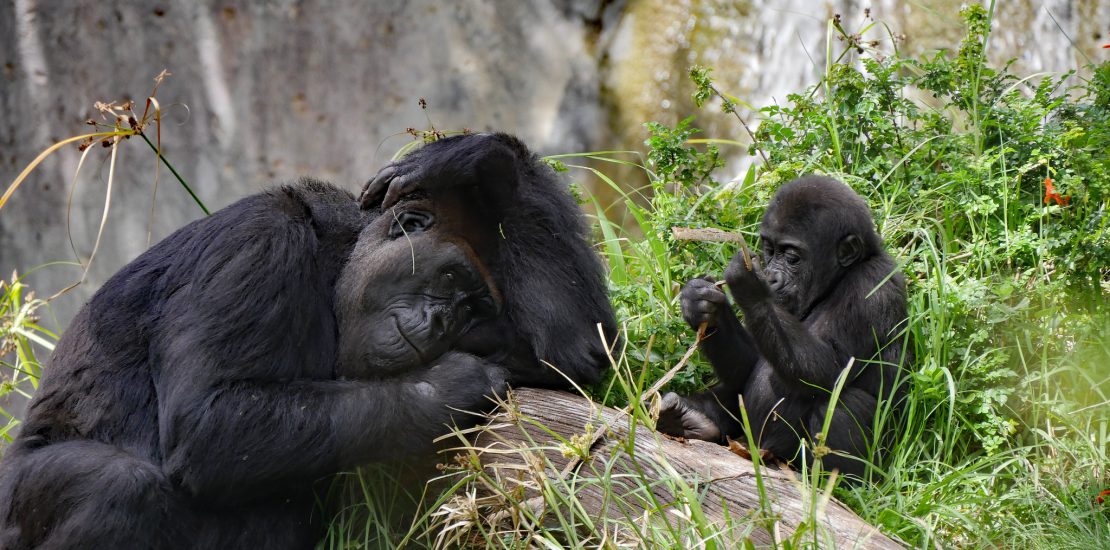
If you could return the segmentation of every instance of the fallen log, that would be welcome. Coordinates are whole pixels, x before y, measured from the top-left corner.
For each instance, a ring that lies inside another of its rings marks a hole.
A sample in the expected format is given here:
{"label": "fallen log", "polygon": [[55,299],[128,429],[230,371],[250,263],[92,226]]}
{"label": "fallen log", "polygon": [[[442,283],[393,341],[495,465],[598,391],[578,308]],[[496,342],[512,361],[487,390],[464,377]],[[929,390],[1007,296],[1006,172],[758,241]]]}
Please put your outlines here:
{"label": "fallen log", "polygon": [[[753,463],[719,445],[707,442],[674,440],[634,423],[626,412],[602,406],[573,394],[533,389],[519,389],[512,392],[506,403],[476,435],[472,450],[482,469],[493,478],[492,486],[534,509],[552,506],[541,493],[540,486],[558,478],[560,487],[572,487],[577,502],[591,517],[623,518],[635,525],[647,522],[669,522],[693,515],[722,531],[733,530],[734,540],[749,541],[757,546],[773,546],[787,539],[808,547],[893,549],[903,548],[823,491],[805,489],[794,471],[762,466],[759,481]],[[760,481],[766,498],[760,503]],[[700,504],[690,508],[691,497]]]}

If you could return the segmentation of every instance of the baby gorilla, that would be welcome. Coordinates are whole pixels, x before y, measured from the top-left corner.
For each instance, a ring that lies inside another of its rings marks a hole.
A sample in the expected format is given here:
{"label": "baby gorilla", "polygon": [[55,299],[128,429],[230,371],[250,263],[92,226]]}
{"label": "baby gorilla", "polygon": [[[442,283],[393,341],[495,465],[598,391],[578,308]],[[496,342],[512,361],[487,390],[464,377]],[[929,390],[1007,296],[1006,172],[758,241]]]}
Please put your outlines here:
{"label": "baby gorilla", "polygon": [[743,399],[757,446],[779,457],[797,460],[801,441],[814,439],[822,431],[833,387],[842,371],[855,359],[833,414],[824,444],[834,452],[823,459],[826,467],[858,477],[864,472],[878,400],[890,398],[900,366],[911,361],[904,331],[907,314],[905,284],[892,259],[884,252],[866,203],[846,185],[827,177],[807,176],[785,184],[771,200],[760,227],[764,268],[756,260],[750,271],[739,253],[725,271],[725,280],[744,317],[743,325],[732,312],[727,297],[709,277],[691,280],[681,291],[682,314],[691,327],[708,326],[700,349],[713,365],[720,384],[703,393],[686,398],[670,392],[663,399],[657,429],[671,435],[714,441],[741,436],[738,393]]}

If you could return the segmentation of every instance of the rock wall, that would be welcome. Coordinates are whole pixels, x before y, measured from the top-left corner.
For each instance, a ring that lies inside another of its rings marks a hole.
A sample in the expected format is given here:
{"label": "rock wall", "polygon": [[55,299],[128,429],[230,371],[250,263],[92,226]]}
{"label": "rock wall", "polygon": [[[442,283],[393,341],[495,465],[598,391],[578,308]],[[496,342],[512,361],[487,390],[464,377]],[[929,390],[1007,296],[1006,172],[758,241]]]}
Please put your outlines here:
{"label": "rock wall", "polygon": [[[429,118],[438,129],[504,129],[518,134],[542,151],[581,150],[601,141],[597,62],[592,46],[606,8],[600,2],[572,1],[441,2],[433,0],[383,2],[267,1],[14,1],[0,2],[0,111],[0,180],[4,188],[42,150],[57,140],[90,130],[82,121],[97,117],[92,102],[132,98],[141,105],[162,68],[172,73],[157,93],[166,115],[161,132],[165,154],[209,207],[214,210],[273,183],[312,174],[355,191],[411,137],[404,135],[406,127],[427,128]],[[87,282],[53,304],[62,323],[105,279],[148,246],[170,232],[203,214],[163,169],[153,210],[154,156],[144,143],[132,138],[120,150],[107,227]],[[67,198],[80,154],[74,145],[47,159],[0,213],[0,270],[6,278],[17,267],[22,273],[47,262],[74,259],[66,232]],[[92,249],[105,198],[108,167],[106,150],[91,153],[77,183],[68,217],[77,255],[84,262]],[[41,294],[56,291],[81,277],[78,266],[50,266],[29,277]],[[418,107],[418,98],[428,99],[428,118]]]}

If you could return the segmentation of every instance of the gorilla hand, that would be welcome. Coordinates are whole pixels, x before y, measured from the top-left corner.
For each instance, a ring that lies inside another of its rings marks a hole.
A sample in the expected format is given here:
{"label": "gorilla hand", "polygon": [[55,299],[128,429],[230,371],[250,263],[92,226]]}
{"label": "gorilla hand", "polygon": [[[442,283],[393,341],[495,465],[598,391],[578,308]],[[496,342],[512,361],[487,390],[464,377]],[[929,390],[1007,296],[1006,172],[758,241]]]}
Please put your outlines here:
{"label": "gorilla hand", "polygon": [[441,403],[446,409],[445,413],[455,422],[461,424],[458,420],[462,414],[489,411],[494,403],[493,398],[503,396],[507,387],[508,370],[503,367],[467,353],[450,351],[442,356],[429,368],[421,373],[420,380],[416,385],[423,401]]}
{"label": "gorilla hand", "polygon": [[758,258],[751,258],[751,270],[747,267],[742,253],[737,253],[732,259],[725,272],[725,279],[734,298],[738,304],[742,306],[754,304],[771,299],[772,291],[765,279]]}
{"label": "gorilla hand", "polygon": [[417,191],[436,192],[448,187],[482,187],[487,201],[494,203],[494,212],[508,204],[502,204],[515,190],[518,181],[516,161],[518,156],[513,147],[524,147],[514,138],[504,134],[473,134],[446,138],[427,144],[382,168],[364,187],[359,199],[361,208],[368,209],[379,205],[383,210],[397,203],[401,197]]}
{"label": "gorilla hand", "polygon": [[683,317],[691,328],[698,329],[704,322],[709,329],[718,327],[722,322],[722,315],[731,315],[727,295],[717,286],[714,278],[706,276],[701,278],[692,279],[682,288],[680,300]]}
{"label": "gorilla hand", "polygon": [[721,437],[720,428],[706,415],[692,406],[689,401],[673,392],[665,394],[661,402],[659,417],[656,424],[656,430],[673,436],[710,441],[719,441]]}
{"label": "gorilla hand", "polygon": [[412,369],[399,376],[385,376],[374,379],[338,381],[337,387],[354,389],[347,399],[328,398],[332,404],[327,414],[331,419],[334,437],[348,447],[339,450],[339,465],[347,465],[415,456],[431,452],[437,438],[449,433],[449,425],[465,429],[480,421],[482,413],[492,410],[495,403],[491,396],[503,394],[506,388],[507,371],[500,366],[467,353],[449,351],[431,362],[430,366]]}

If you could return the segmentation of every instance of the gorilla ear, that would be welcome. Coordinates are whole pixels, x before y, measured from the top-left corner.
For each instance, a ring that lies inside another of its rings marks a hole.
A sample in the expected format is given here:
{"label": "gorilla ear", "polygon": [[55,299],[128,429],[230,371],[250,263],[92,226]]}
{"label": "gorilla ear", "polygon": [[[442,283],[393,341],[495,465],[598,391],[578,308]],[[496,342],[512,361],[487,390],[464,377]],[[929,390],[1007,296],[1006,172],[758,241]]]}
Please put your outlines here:
{"label": "gorilla ear", "polygon": [[837,250],[837,260],[841,267],[847,267],[855,263],[861,259],[863,255],[863,244],[860,238],[854,234],[849,234],[838,243]]}

